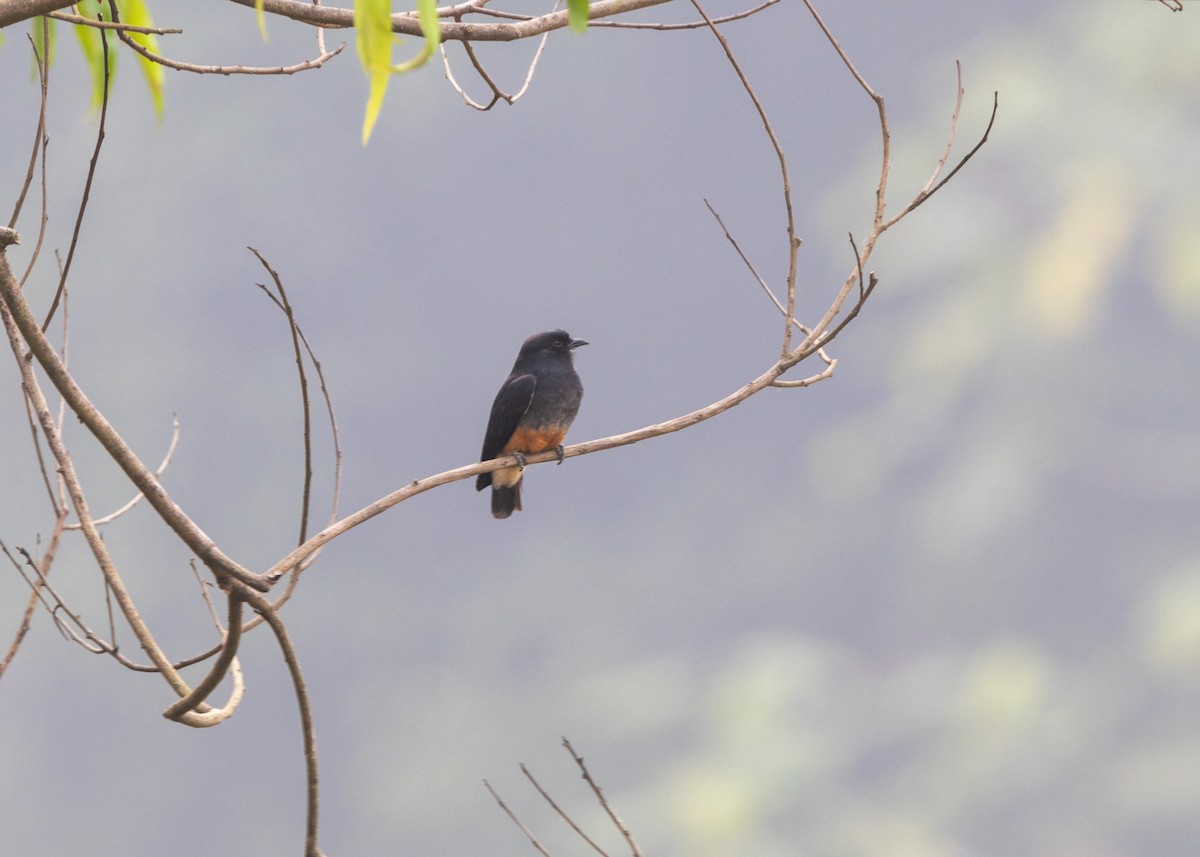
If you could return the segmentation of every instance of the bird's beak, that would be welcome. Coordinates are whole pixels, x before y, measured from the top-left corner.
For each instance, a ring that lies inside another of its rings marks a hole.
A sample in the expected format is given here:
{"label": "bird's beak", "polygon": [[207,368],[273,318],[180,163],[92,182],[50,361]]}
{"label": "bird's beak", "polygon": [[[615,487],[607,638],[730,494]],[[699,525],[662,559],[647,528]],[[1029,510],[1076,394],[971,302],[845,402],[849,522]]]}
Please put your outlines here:
{"label": "bird's beak", "polygon": [[572,339],[569,344],[569,348],[573,350],[574,349],[583,346],[590,344],[588,342],[580,339]]}

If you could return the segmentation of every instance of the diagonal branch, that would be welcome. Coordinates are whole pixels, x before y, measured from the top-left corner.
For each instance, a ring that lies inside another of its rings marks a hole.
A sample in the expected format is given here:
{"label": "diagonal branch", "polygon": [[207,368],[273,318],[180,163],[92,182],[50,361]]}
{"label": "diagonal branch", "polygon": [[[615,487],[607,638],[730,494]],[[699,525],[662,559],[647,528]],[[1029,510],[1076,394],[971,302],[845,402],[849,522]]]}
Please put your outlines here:
{"label": "diagonal branch", "polygon": [[71,409],[140,491],[162,519],[219,579],[229,576],[263,592],[270,587],[261,577],[247,570],[223,553],[206,533],[194,523],[173,500],[154,474],[145,466],[112,425],[92,403],[77,384],[42,331],[16,282],[8,265],[4,248],[18,239],[12,229],[0,228],[0,297],[20,334],[47,376]]}
{"label": "diagonal branch", "polygon": [[[506,467],[518,466],[519,462],[513,455],[463,466],[414,481],[332,524],[311,537],[304,543],[276,562],[262,577],[273,583],[290,568],[324,545],[356,526],[419,494],[440,486]],[[769,385],[803,358],[790,356],[778,360],[759,376],[716,402],[676,418],[621,434],[564,447],[564,458],[584,455],[635,443],[682,430],[712,418],[741,403]],[[527,465],[559,460],[554,450],[548,452],[524,455]]]}
{"label": "diagonal branch", "polygon": [[602,807],[613,823],[621,833],[631,850],[634,857],[642,857],[642,853],[628,828],[617,814],[608,801],[599,785],[595,782],[586,766],[584,759],[575,750],[568,739],[564,737],[562,743],[580,769],[582,777],[592,789]]}
{"label": "diagonal branch", "polygon": [[507,805],[493,787],[488,780],[484,779],[483,784],[502,809],[526,836],[537,851],[544,857],[553,857],[550,853],[537,838],[536,836]]}
{"label": "diagonal branch", "polygon": [[568,813],[562,809],[546,790],[542,786],[523,763],[518,767],[538,792],[549,805],[571,828],[581,838],[602,857],[608,857],[607,853],[585,833]]}

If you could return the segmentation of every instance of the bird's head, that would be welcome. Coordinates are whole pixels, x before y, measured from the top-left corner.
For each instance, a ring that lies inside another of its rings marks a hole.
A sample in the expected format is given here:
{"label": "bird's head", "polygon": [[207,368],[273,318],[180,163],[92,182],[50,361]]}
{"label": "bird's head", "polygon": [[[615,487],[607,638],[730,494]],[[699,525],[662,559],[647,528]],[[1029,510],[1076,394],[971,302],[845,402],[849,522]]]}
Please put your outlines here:
{"label": "bird's head", "polygon": [[525,358],[540,353],[570,355],[573,349],[589,344],[585,341],[580,339],[573,339],[566,331],[559,329],[540,332],[528,338],[523,345],[520,351],[520,357]]}

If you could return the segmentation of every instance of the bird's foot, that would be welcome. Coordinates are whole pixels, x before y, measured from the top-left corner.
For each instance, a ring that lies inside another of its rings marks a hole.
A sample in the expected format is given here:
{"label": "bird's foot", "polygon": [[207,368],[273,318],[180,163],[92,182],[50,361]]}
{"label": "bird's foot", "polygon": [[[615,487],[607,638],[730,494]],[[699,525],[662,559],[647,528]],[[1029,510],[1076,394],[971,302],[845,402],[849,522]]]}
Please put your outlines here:
{"label": "bird's foot", "polygon": [[562,464],[565,456],[564,447],[561,443],[555,449],[556,454],[557,458],[557,464],[560,465]]}
{"label": "bird's foot", "polygon": [[517,460],[519,468],[523,470],[526,466],[527,462],[526,458],[523,453],[517,452],[513,452],[513,457]]}

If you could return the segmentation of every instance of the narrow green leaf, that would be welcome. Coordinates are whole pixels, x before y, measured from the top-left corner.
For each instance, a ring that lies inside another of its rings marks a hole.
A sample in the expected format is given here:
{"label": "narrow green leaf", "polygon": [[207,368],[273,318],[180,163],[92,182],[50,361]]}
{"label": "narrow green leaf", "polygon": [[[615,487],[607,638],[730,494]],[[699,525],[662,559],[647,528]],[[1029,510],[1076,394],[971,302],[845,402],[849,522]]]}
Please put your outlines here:
{"label": "narrow green leaf", "polygon": [[256,0],[255,6],[257,22],[261,37],[265,43],[269,41],[266,27],[266,23],[264,7],[264,0]]}
{"label": "narrow green leaf", "polygon": [[[103,97],[105,71],[104,64],[104,53],[101,42],[101,31],[96,28],[82,25],[73,27],[92,78],[92,109],[99,108]],[[111,20],[111,15],[99,0],[79,0],[76,7],[81,16],[97,21],[102,13],[106,20]],[[110,84],[115,74],[117,51],[111,45],[108,54],[108,72]]]}
{"label": "narrow green leaf", "polygon": [[391,0],[355,0],[354,5],[356,33],[356,44],[360,60],[369,81],[369,95],[363,124],[362,139],[364,146],[368,141],[373,127],[377,120],[390,76],[393,38],[391,27]]}
{"label": "narrow green leaf", "polygon": [[588,0],[567,0],[569,24],[572,30],[580,33],[586,30],[588,25]]}
{"label": "narrow green leaf", "polygon": [[[154,105],[156,116],[161,122],[163,115],[163,91],[165,83],[164,70],[162,66],[139,56],[139,62]],[[153,27],[154,23],[144,0],[123,0],[120,8],[124,22],[138,27]],[[157,37],[150,34],[130,33],[130,38],[154,52],[159,53]]]}
{"label": "narrow green leaf", "polygon": [[424,38],[424,42],[421,51],[411,59],[392,68],[395,73],[403,73],[424,65],[437,49],[440,42],[440,31],[436,0],[418,0],[418,18]]}

